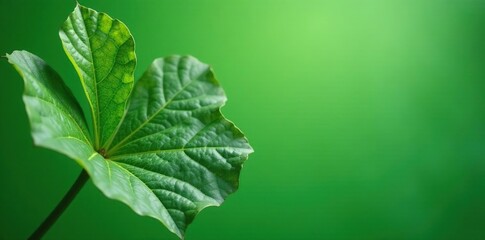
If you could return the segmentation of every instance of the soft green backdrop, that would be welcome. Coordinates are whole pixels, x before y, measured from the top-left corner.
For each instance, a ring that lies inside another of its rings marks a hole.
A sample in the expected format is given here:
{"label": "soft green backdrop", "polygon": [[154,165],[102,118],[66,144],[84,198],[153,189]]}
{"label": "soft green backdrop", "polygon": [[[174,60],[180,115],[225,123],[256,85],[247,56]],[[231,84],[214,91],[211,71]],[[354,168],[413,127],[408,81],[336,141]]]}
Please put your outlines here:
{"label": "soft green backdrop", "polygon": [[[245,132],[255,149],[242,172],[240,189],[219,208],[210,208],[202,212],[188,230],[187,239],[471,239],[485,239],[485,0],[302,0],[288,1],[268,0],[206,1],[196,0],[110,1],[80,0],[82,4],[110,14],[126,23],[135,37],[138,60],[137,77],[154,58],[175,53],[193,55],[213,66],[230,100],[222,112]],[[52,209],[78,175],[80,168],[74,161],[51,151],[33,147],[28,123],[21,98],[22,80],[4,58],[0,60],[0,184],[0,239],[25,239]],[[85,104],[78,78],[63,51],[57,29],[74,7],[74,1],[0,0],[0,54],[17,49],[26,49],[42,57],[60,73]],[[139,217],[123,204],[107,199],[89,182],[58,222],[47,235],[46,239],[176,239],[160,223],[149,218]]]}

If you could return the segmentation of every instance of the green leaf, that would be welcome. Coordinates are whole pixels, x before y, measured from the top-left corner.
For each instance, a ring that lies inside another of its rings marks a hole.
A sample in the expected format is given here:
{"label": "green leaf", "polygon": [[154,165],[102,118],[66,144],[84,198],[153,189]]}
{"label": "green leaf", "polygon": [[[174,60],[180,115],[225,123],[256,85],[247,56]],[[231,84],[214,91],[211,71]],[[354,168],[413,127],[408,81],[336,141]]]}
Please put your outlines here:
{"label": "green leaf", "polygon": [[[63,153],[77,161],[88,173],[97,187],[108,197],[124,202],[138,214],[153,217],[182,239],[187,227],[201,210],[209,206],[219,206],[229,194],[237,190],[239,183],[239,174],[243,163],[253,151],[244,135],[219,112],[226,100],[225,94],[209,66],[190,56],[172,56],[155,60],[137,83],[130,97],[128,107],[126,97],[131,90],[134,63],[133,39],[124,25],[106,15],[78,5],[61,29],[61,38],[67,54],[78,72],[91,108],[95,141],[92,141],[81,108],[57,73],[38,57],[25,51],[16,51],[7,57],[23,77],[25,84],[24,100],[32,128],[32,135],[36,144]],[[106,66],[110,66],[110,70],[106,72]]]}
{"label": "green leaf", "polygon": [[66,53],[77,71],[82,83],[92,114],[94,137],[94,145],[96,149],[105,148],[116,130],[124,113],[126,103],[133,86],[136,59],[134,49],[134,41],[127,27],[122,22],[113,19],[106,14],[97,12],[91,9],[78,5],[62,26],[59,33]]}
{"label": "green leaf", "polygon": [[38,57],[25,51],[15,51],[7,56],[8,60],[18,71],[24,79],[25,89],[23,98],[31,125],[33,138],[36,145],[45,147],[62,153],[77,161],[90,175],[94,183],[106,196],[124,202],[140,215],[147,215],[161,220],[168,215],[154,194],[147,190],[145,183],[133,175],[114,161],[107,160],[95,151],[88,134],[84,117],[78,104],[71,92],[65,85],[57,73]]}
{"label": "green leaf", "polygon": [[36,145],[41,146],[58,151],[76,160],[87,158],[94,152],[88,132],[85,119],[81,109],[71,92],[63,82],[59,75],[40,58],[26,51],[15,51],[7,56],[8,60],[17,70],[23,78],[25,87],[23,97],[29,119],[30,120],[32,136]]}
{"label": "green leaf", "polygon": [[109,158],[130,172],[145,183],[147,188],[153,192],[170,215],[163,219],[169,229],[177,234],[181,234],[199,211],[208,206],[219,206],[226,196],[237,189],[239,173],[243,162],[252,150],[244,136],[234,125],[223,117],[220,110],[226,99],[223,91],[216,80],[209,66],[191,57],[172,56],[155,60],[136,85],[130,100],[128,112],[114,141],[115,145],[108,152]]}

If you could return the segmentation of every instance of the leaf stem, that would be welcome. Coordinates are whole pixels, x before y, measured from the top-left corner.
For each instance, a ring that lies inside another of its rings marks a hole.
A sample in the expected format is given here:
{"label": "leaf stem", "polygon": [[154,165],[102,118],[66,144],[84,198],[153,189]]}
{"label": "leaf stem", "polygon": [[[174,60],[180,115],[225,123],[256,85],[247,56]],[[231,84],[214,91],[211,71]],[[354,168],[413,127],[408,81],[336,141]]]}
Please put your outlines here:
{"label": "leaf stem", "polygon": [[89,176],[85,170],[82,170],[74,184],[73,184],[69,190],[55,208],[36,230],[28,239],[33,240],[41,239],[44,235],[51,227],[61,215],[70,204],[75,197],[85,184],[89,178]]}

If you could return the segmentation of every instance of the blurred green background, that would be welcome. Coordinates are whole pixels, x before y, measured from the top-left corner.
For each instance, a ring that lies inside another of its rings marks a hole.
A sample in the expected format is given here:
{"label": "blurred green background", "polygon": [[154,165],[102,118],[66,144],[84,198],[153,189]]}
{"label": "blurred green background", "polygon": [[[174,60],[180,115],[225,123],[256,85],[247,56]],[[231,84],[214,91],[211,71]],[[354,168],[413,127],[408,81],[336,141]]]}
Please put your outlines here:
{"label": "blurred green background", "polygon": [[[241,0],[231,1],[199,0],[108,1],[80,0],[81,4],[106,12],[126,23],[135,37],[138,62],[136,75],[140,76],[154,58],[171,54],[191,54],[212,65],[229,98],[222,112],[245,132],[256,151],[246,163],[242,173],[240,190],[229,198],[220,208],[210,208],[202,212],[188,229],[188,239],[485,239],[485,0],[294,0]],[[77,177],[80,167],[73,161],[57,153],[32,146],[29,127],[21,96],[23,87],[21,79],[5,59],[0,59],[0,138],[0,239],[25,239],[53,208]],[[58,35],[58,28],[75,6],[74,1],[0,0],[0,54],[25,49],[39,55],[58,71],[86,105],[76,73],[64,53]],[[123,204],[107,199],[89,182],[47,235],[45,239],[177,239],[156,221],[146,217],[139,217]]]}

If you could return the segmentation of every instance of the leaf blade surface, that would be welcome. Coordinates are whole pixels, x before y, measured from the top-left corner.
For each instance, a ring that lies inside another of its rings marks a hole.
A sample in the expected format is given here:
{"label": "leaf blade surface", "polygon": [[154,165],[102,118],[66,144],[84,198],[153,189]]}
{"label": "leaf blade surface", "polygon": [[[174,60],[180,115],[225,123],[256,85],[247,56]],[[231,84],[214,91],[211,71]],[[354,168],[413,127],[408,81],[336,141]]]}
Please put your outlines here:
{"label": "leaf blade surface", "polygon": [[[87,171],[93,182],[107,197],[121,201],[128,205],[138,214],[150,216],[157,219],[167,218],[168,212],[160,203],[153,192],[139,179],[115,162],[107,160],[94,150],[81,108],[70,91],[57,73],[40,58],[26,51],[15,51],[6,57],[24,79],[25,88],[23,97],[32,130],[32,135],[35,144],[64,154],[75,160]],[[124,194],[130,191],[134,194]],[[167,227],[171,227],[169,222]]]}
{"label": "leaf blade surface", "polygon": [[25,85],[24,98],[35,144],[63,153],[73,159],[85,169],[94,183],[107,197],[123,202],[139,215],[149,216],[158,220],[179,237],[183,238],[187,227],[201,210],[209,206],[219,206],[228,195],[236,191],[239,185],[239,175],[243,163],[253,151],[246,138],[236,126],[222,115],[220,108],[225,104],[226,96],[210,67],[191,56],[172,56],[156,59],[137,83],[133,91],[133,73],[136,63],[133,38],[125,25],[103,13],[78,5],[60,29],[60,35],[64,49],[79,75],[90,107],[93,122],[91,135],[79,104],[58,74],[39,57],[24,51],[16,51],[6,56],[23,77]]}
{"label": "leaf blade surface", "polygon": [[114,135],[123,116],[126,104],[133,85],[136,60],[133,37],[126,26],[120,21],[112,18],[106,14],[78,5],[61,27],[59,34],[66,53],[79,75],[91,110],[93,125],[94,145],[96,149],[106,148]]}
{"label": "leaf blade surface", "polygon": [[[32,136],[36,145],[45,147],[62,153],[74,158],[83,158],[92,154],[91,140],[81,108],[71,92],[63,82],[59,75],[44,61],[38,57],[26,51],[15,51],[11,54],[7,55],[8,60],[17,70],[24,80],[24,91],[23,98],[31,126]],[[75,151],[77,143],[83,146],[83,151]]]}
{"label": "leaf blade surface", "polygon": [[170,231],[184,233],[187,226],[202,209],[209,206],[219,206],[227,196],[239,187],[239,175],[242,165],[252,150],[242,132],[223,116],[220,111],[226,100],[224,92],[217,81],[211,68],[207,65],[190,56],[171,56],[169,57],[156,59],[135,86],[130,102],[127,114],[114,141],[114,148],[108,151],[109,158],[115,161],[145,183],[148,188],[152,190],[159,200],[168,210],[170,217],[162,220],[176,223],[176,229]]}

